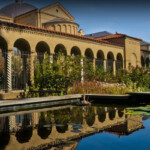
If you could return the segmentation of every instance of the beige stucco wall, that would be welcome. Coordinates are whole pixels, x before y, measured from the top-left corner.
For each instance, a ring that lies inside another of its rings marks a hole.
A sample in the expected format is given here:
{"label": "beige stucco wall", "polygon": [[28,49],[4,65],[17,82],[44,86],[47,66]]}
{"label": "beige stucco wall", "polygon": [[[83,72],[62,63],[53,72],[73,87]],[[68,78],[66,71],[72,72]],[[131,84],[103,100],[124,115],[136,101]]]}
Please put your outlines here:
{"label": "beige stucco wall", "polygon": [[129,65],[131,62],[131,65],[135,67],[137,66],[141,66],[141,51],[140,46],[141,42],[142,41],[138,40],[132,38],[126,37],[125,40],[125,64],[127,69]]}
{"label": "beige stucco wall", "polygon": [[9,17],[1,16],[0,14],[0,21],[13,22],[13,18]]}
{"label": "beige stucco wall", "polygon": [[77,24],[71,23],[46,23],[48,24],[44,24],[43,27],[49,29],[61,32],[68,33],[76,35],[79,35],[78,28],[79,26]]}
{"label": "beige stucco wall", "polygon": [[150,52],[150,45],[144,45],[140,47],[142,48],[140,49],[145,50],[149,50]]}
{"label": "beige stucco wall", "polygon": [[54,50],[57,44],[63,44],[65,47],[67,51],[67,54],[70,55],[71,53],[71,48],[75,46],[79,47],[79,48],[81,52],[82,56],[85,56],[85,52],[87,48],[89,48],[93,51],[94,55],[94,59],[95,57],[96,59],[98,50],[102,50],[104,54],[105,60],[107,57],[108,52],[113,52],[115,59],[118,53],[121,53],[123,57],[124,56],[124,52],[123,54],[124,49],[123,47],[112,45],[100,42],[96,42],[88,40],[75,38],[76,37],[67,36],[55,34],[44,32],[30,30],[20,29],[8,27],[5,27],[1,28],[1,34],[3,38],[7,41],[9,50],[12,50],[14,46],[14,44],[16,40],[21,38],[26,40],[29,44],[33,53],[35,52],[36,46],[40,41],[45,41],[48,45],[50,48],[50,53],[53,54],[54,54]]}
{"label": "beige stucco wall", "polygon": [[34,26],[38,26],[38,16],[37,11],[32,11],[32,12],[19,16],[14,19],[14,22],[17,23],[28,25]]}

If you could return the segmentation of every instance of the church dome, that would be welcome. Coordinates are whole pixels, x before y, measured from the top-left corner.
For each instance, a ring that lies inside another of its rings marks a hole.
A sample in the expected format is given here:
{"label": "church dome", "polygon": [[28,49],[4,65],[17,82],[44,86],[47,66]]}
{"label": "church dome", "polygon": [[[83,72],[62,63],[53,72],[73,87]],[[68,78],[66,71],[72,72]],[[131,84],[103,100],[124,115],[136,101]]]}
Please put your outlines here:
{"label": "church dome", "polygon": [[6,6],[0,9],[0,14],[6,16],[11,17],[15,17],[23,14],[33,10],[38,9],[34,6],[26,3],[23,3],[23,0],[16,0],[16,2],[12,4]]}

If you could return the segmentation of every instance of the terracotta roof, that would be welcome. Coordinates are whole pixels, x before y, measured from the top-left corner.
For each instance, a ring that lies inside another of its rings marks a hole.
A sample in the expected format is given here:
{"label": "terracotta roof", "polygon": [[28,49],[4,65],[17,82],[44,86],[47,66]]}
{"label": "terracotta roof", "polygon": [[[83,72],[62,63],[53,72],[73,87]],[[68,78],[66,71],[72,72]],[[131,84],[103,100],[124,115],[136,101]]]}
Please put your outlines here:
{"label": "terracotta roof", "polygon": [[127,37],[131,38],[142,41],[142,39],[137,38],[129,36],[125,34],[115,33],[117,34],[108,35],[104,37],[100,37],[95,39],[101,40],[105,40],[117,38]]}
{"label": "terracotta roof", "polygon": [[61,35],[68,36],[80,39],[88,40],[100,43],[104,43],[112,45],[114,45],[122,47],[124,47],[120,44],[112,43],[108,41],[102,40],[104,39],[99,39],[91,38],[83,36],[75,35],[68,33],[61,32],[48,29],[40,28],[33,26],[22,24],[17,23],[13,23],[2,21],[0,21],[0,25],[4,25],[9,26],[16,27],[24,29],[29,29],[38,31],[42,31],[44,32],[57,34]]}

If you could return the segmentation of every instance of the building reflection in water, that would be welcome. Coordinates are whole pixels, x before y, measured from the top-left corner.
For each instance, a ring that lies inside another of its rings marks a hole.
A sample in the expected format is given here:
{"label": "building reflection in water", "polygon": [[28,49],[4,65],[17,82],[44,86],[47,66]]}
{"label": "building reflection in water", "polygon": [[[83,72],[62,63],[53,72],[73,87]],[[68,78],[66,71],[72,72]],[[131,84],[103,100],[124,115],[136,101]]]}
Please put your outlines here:
{"label": "building reflection in water", "polygon": [[49,148],[55,145],[64,144],[69,144],[70,148],[73,149],[77,146],[77,142],[70,142],[71,140],[75,141],[84,137],[101,131],[105,131],[111,133],[116,134],[119,136],[123,135],[127,135],[139,129],[143,128],[142,120],[142,116],[133,116],[124,114],[125,109],[121,108],[107,107],[98,106],[86,107],[66,107],[62,109],[57,107],[54,111],[51,107],[47,112],[47,109],[40,112],[36,112],[23,114],[13,115],[6,117],[0,117],[0,150],[11,150],[12,148],[16,150],[25,149],[40,149]]}

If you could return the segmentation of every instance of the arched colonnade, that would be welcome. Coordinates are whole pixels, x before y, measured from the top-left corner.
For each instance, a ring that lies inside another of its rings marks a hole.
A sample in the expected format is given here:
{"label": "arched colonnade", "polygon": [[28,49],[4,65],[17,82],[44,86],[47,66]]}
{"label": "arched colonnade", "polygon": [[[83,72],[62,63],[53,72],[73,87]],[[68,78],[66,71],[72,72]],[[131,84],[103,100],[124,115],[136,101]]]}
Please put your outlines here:
{"label": "arched colonnade", "polygon": [[[33,48],[31,42],[26,40],[27,39],[20,38],[16,39],[13,44],[13,49],[9,49],[8,43],[4,38],[0,36],[0,51],[1,57],[5,58],[4,59],[3,63],[4,73],[6,77],[5,80],[5,90],[10,91],[13,89],[17,89],[15,87],[17,80],[15,75],[20,73],[21,79],[20,77],[21,84],[19,85],[19,89],[26,89],[28,82],[33,83],[34,71],[34,64],[35,56],[41,62],[43,61],[45,53],[46,53],[52,58],[51,61],[57,53],[63,53],[66,57],[67,55],[72,56],[81,56],[86,57],[89,62],[93,63],[94,69],[96,66],[99,67],[103,66],[105,71],[109,70],[115,74],[117,69],[123,68],[123,57],[121,53],[114,53],[111,51],[106,52],[102,50],[98,50],[94,49],[88,47],[84,49],[79,46],[75,45],[69,48],[64,44],[60,43],[57,44],[52,46],[47,42],[43,40],[39,41],[35,44],[35,48]],[[19,69],[14,67],[18,65]],[[35,49],[34,51],[32,50]],[[96,57],[95,55],[96,52]]]}

